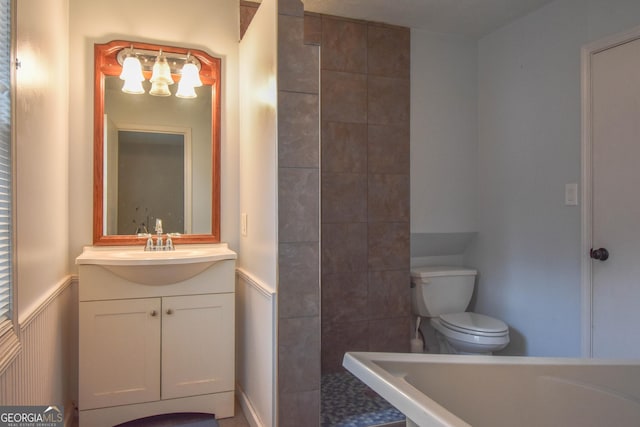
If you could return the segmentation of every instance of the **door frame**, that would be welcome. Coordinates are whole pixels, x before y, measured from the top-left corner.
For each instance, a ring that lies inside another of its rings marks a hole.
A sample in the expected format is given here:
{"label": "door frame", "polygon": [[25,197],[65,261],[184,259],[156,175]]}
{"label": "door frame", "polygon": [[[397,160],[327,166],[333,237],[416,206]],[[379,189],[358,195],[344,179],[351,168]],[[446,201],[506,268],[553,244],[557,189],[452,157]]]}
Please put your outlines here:
{"label": "door frame", "polygon": [[603,51],[635,40],[640,39],[640,25],[629,30],[609,36],[594,42],[584,45],[581,50],[581,115],[582,119],[581,142],[581,182],[582,188],[581,195],[582,199],[581,220],[581,327],[581,351],[583,357],[593,358],[592,328],[593,316],[593,300],[592,261],[588,253],[592,247],[592,232],[593,228],[592,207],[592,127],[591,116],[592,112],[591,69],[591,60],[593,55]]}

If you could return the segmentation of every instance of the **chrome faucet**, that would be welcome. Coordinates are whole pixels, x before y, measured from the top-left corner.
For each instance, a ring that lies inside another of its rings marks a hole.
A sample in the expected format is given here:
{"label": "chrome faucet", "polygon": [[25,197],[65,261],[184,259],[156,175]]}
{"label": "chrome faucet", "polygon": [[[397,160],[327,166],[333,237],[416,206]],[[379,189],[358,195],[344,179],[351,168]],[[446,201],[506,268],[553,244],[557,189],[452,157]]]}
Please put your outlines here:
{"label": "chrome faucet", "polygon": [[162,235],[163,233],[162,221],[160,218],[156,218],[155,230],[156,232],[156,242],[154,243],[152,235],[150,234],[142,235],[147,237],[147,239],[144,250],[147,251],[156,251],[175,250],[172,239],[170,234],[167,234],[166,240],[164,243]]}

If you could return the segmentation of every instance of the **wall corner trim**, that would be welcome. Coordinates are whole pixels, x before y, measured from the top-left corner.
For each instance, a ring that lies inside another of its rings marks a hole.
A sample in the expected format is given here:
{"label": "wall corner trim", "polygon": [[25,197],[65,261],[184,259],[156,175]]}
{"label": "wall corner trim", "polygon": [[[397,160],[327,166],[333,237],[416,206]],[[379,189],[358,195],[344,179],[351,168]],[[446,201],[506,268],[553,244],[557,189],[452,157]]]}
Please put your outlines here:
{"label": "wall corner trim", "polygon": [[55,284],[33,304],[25,310],[25,313],[19,313],[18,319],[18,323],[21,331],[28,327],[31,322],[43,311],[44,311],[49,304],[53,301],[73,283],[77,283],[78,279],[77,275],[67,275]]}

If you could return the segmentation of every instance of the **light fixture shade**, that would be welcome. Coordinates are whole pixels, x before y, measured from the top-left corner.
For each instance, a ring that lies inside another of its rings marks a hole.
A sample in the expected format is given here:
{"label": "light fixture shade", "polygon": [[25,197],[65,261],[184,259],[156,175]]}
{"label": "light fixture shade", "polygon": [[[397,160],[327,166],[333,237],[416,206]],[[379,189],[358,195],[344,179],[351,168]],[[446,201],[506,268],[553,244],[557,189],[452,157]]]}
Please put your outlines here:
{"label": "light fixture shade", "polygon": [[141,94],[145,92],[142,86],[142,81],[144,81],[144,77],[142,73],[142,68],[139,59],[132,55],[126,57],[123,63],[122,71],[119,77],[125,81],[122,88],[122,92],[133,94]]}
{"label": "light fixture shade", "polygon": [[160,81],[154,81],[149,92],[150,95],[157,96],[170,96],[171,94],[168,87],[168,84],[164,82]]}
{"label": "light fixture shade", "polygon": [[138,58],[134,56],[127,56],[123,62],[122,71],[120,75],[120,79],[125,80],[136,80],[140,82],[145,80],[142,71],[142,67],[140,62]]}
{"label": "light fixture shade", "polygon": [[183,77],[178,84],[178,89],[176,93],[176,96],[182,98],[196,98],[197,96],[195,92],[194,86],[189,83],[191,82],[186,81]]}
{"label": "light fixture shade", "polygon": [[199,71],[196,65],[190,62],[188,62],[183,65],[182,72],[181,82],[185,81],[191,86],[195,87],[199,87],[203,85],[199,75]]}
{"label": "light fixture shade", "polygon": [[153,83],[163,83],[166,85],[170,85],[174,83],[174,82],[171,76],[171,71],[168,63],[165,56],[161,52],[157,57],[153,67],[152,76],[150,80]]}
{"label": "light fixture shade", "polygon": [[145,92],[141,81],[129,80],[125,80],[122,89],[123,92],[131,94],[142,94]]}

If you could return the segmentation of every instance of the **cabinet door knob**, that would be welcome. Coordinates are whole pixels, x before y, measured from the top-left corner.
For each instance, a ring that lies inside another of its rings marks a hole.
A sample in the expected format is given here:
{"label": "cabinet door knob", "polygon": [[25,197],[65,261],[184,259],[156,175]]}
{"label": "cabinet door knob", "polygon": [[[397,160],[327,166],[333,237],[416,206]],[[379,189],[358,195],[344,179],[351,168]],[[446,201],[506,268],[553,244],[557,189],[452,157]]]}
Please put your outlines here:
{"label": "cabinet door knob", "polygon": [[168,315],[172,315],[174,313],[172,309],[167,309],[166,314]]}
{"label": "cabinet door knob", "polygon": [[156,310],[152,310],[150,313],[150,314],[152,317],[156,317],[157,315],[157,314]]}

